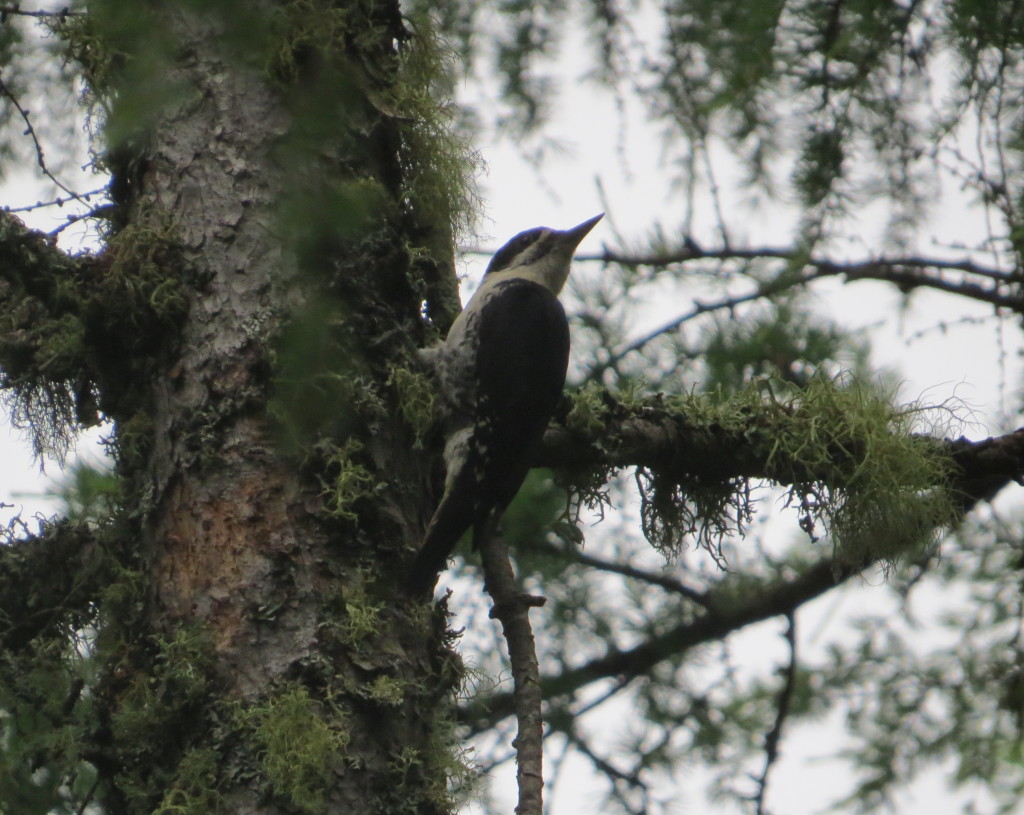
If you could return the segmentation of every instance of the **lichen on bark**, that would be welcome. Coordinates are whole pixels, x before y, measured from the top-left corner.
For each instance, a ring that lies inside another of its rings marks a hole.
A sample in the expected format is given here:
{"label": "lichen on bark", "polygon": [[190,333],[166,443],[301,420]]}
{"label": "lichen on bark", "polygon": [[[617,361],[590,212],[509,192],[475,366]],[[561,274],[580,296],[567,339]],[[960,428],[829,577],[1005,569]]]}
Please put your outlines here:
{"label": "lichen on bark", "polygon": [[[8,385],[33,411],[52,410],[64,445],[78,426],[104,418],[114,422],[112,448],[123,487],[117,521],[102,529],[109,578],[90,593],[96,631],[88,705],[72,698],[72,716],[95,717],[84,751],[67,758],[93,768],[92,796],[111,812],[189,811],[213,803],[223,812],[445,810],[449,804],[442,768],[455,766],[442,709],[461,677],[442,615],[396,605],[394,587],[434,500],[431,455],[412,443],[418,431],[396,417],[402,397],[389,380],[425,337],[424,302],[439,323],[452,311],[452,225],[468,222],[474,160],[445,124],[451,114],[431,93],[445,69],[426,21],[408,25],[395,2],[177,3],[138,6],[95,0],[84,14],[53,25],[88,84],[97,130],[96,159],[113,173],[103,251],[78,257],[66,256],[29,231],[0,245],[17,255],[6,271],[9,325],[0,325],[0,363]],[[279,748],[286,718],[303,735],[328,733],[296,784],[285,777],[295,755]],[[345,711],[355,762],[346,761],[333,711]],[[237,706],[266,712],[256,721],[230,714]],[[279,428],[298,427],[284,445]],[[354,624],[375,630],[354,638]],[[325,494],[324,482],[346,487]],[[22,228],[6,215],[4,228]]]}

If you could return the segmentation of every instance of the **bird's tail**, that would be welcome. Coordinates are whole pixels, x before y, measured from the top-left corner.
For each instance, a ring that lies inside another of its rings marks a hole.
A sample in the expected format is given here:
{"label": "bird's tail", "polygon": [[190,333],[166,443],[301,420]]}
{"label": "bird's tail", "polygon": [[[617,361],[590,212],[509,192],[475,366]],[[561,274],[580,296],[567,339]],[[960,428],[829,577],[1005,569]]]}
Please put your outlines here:
{"label": "bird's tail", "polygon": [[442,501],[430,522],[426,531],[423,544],[416,556],[406,580],[406,593],[410,596],[420,596],[430,594],[435,586],[439,573],[446,567],[447,561],[455,547],[472,522],[466,515],[464,508],[451,506],[451,502]]}
{"label": "bird's tail", "polygon": [[[463,515],[445,513],[443,503],[429,524],[423,545],[417,554],[406,582],[406,588],[408,596],[422,596],[432,592],[440,572],[445,569],[449,557],[469,526]],[[501,511],[492,510],[472,524],[472,548],[477,551],[484,542],[496,533]]]}

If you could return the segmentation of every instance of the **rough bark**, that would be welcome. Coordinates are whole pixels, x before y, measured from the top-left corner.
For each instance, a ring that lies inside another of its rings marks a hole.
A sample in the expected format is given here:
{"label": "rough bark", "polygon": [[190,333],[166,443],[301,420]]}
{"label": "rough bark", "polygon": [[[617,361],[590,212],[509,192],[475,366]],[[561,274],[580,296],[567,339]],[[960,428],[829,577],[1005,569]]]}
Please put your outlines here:
{"label": "rough bark", "polygon": [[[215,801],[221,813],[440,811],[446,809],[439,702],[457,678],[445,647],[444,617],[390,603],[407,552],[416,546],[430,504],[428,471],[402,423],[391,416],[372,427],[358,404],[337,404],[316,445],[285,449],[267,410],[281,372],[274,350],[291,323],[323,301],[337,307],[318,327],[345,337],[338,342],[384,414],[395,410],[381,348],[388,335],[415,336],[419,303],[406,283],[410,219],[405,216],[395,125],[369,101],[369,83],[389,76],[397,42],[406,35],[394,3],[352,7],[362,30],[343,59],[376,65],[372,81],[353,69],[342,78],[352,84],[333,100],[355,124],[335,142],[295,148],[303,82],[318,83],[315,65],[290,88],[231,45],[229,17],[167,6],[153,18],[174,48],[163,79],[179,92],[129,148],[133,179],[121,192],[125,227],[171,223],[181,261],[187,310],[170,354],[151,359],[131,405],[118,418],[121,472],[130,484],[144,592],[138,621],[107,621],[107,673],[96,694],[108,721],[96,734],[100,801],[109,813],[136,812],[185,797],[193,807]],[[280,233],[289,224],[281,209],[288,197],[352,181],[352,167],[389,196],[369,223],[372,234],[310,247]],[[330,478],[355,460],[378,500],[332,513]],[[126,726],[124,713],[158,686],[167,711],[159,733]],[[348,438],[359,440],[349,460],[336,455]],[[198,756],[216,756],[215,765],[197,773]],[[402,342],[383,349],[400,364]],[[271,3],[258,12],[273,20]],[[297,731],[309,738],[289,745]]]}

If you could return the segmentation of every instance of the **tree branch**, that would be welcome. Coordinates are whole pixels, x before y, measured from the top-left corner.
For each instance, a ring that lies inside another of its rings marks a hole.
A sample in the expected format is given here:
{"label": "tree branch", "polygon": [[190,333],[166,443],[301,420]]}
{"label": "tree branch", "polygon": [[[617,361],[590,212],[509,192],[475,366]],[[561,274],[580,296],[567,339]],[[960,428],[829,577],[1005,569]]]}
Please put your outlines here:
{"label": "tree branch", "polygon": [[[86,525],[64,522],[45,526],[41,534],[0,542],[0,652],[13,653],[22,648],[38,635],[65,621],[69,615],[88,616],[90,604],[103,581],[104,560],[98,543]],[[7,537],[14,533],[8,529]]]}
{"label": "tree branch", "polygon": [[[620,791],[620,787],[624,786],[631,790],[640,794],[646,803],[648,796],[648,788],[640,776],[640,767],[631,772],[621,771],[610,762],[597,754],[573,729],[562,731],[571,745],[590,760],[596,770],[608,777],[612,790],[612,794],[618,801],[624,811],[630,812],[626,795]],[[649,811],[645,805],[638,811],[643,812]]]}
{"label": "tree branch", "polygon": [[[677,656],[696,646],[720,639],[743,627],[781,615],[791,615],[799,606],[844,582],[870,564],[857,567],[826,557],[790,580],[778,580],[757,591],[746,590],[739,597],[726,582],[703,595],[706,612],[696,620],[682,625],[629,649],[610,648],[606,654],[580,666],[540,679],[540,688],[545,701],[571,695],[584,686],[611,677],[623,683],[644,675],[663,659]],[[544,466],[570,467],[612,463],[623,466],[639,462],[672,460],[677,455],[710,476],[774,477],[766,462],[749,453],[754,446],[741,432],[730,438],[671,431],[662,419],[641,419],[635,415],[617,426],[613,433],[601,433],[606,445],[597,450],[597,440],[583,440],[566,430],[550,430],[545,439]],[[979,502],[991,498],[1004,484],[1020,480],[1024,467],[1024,428],[1012,433],[979,441],[930,439],[922,437],[922,443],[934,443],[947,451],[958,469],[952,482],[962,498],[962,509],[967,510]],[[513,711],[510,695],[498,693],[465,706],[458,715],[475,733],[488,728]],[[757,433],[754,421],[747,432]]]}
{"label": "tree branch", "polygon": [[575,258],[580,261],[597,261],[634,267],[664,267],[704,259],[727,261],[749,261],[763,259],[782,260],[806,269],[822,271],[822,276],[853,274],[853,279],[861,279],[865,276],[888,281],[884,275],[889,270],[908,271],[958,271],[1001,282],[1022,282],[1022,275],[1019,271],[1007,272],[977,263],[968,258],[956,261],[916,256],[882,257],[863,261],[839,262],[821,258],[807,257],[800,249],[780,247],[761,247],[745,249],[726,247],[718,249],[705,249],[689,238],[678,251],[652,255],[626,255],[607,250],[598,255],[579,255]]}
{"label": "tree branch", "polygon": [[519,815],[543,815],[543,723],[541,713],[542,697],[539,682],[539,670],[534,639],[529,617],[529,608],[543,605],[545,599],[521,593],[515,578],[507,549],[500,536],[491,534],[480,543],[485,588],[495,602],[489,616],[500,620],[508,648],[514,684],[513,696],[518,732],[513,744],[517,752],[517,780],[519,791],[519,801],[515,811]]}
{"label": "tree branch", "polygon": [[[538,465],[572,470],[639,465],[663,467],[674,472],[682,469],[710,481],[726,482],[735,478],[764,478],[787,484],[829,479],[856,460],[856,451],[847,447],[836,451],[836,461],[828,463],[829,472],[817,472],[771,443],[774,433],[771,420],[751,409],[744,425],[730,429],[712,421],[698,421],[666,406],[666,400],[656,396],[627,406],[603,393],[607,413],[593,430],[549,427]],[[604,656],[540,681],[543,698],[549,701],[569,696],[590,683],[613,677],[622,684],[645,674],[658,663],[701,644],[720,639],[745,626],[780,615],[791,615],[799,606],[837,586],[871,564],[825,558],[790,580],[777,580],[758,589],[735,592],[727,578],[719,587],[699,595],[705,611],[700,617],[626,650],[612,646]],[[947,485],[964,513],[980,502],[991,499],[1004,485],[1024,478],[1024,428],[1005,435],[977,441],[915,437],[922,445],[933,445],[951,461]],[[459,715],[475,732],[489,727],[512,712],[510,696],[497,694],[464,707]]]}
{"label": "tree branch", "polygon": [[789,714],[793,693],[795,688],[796,676],[798,666],[795,613],[791,611],[787,616],[788,624],[785,636],[789,647],[790,658],[784,670],[784,682],[779,694],[776,718],[771,730],[765,736],[765,764],[762,772],[757,781],[757,792],[755,797],[756,815],[766,815],[765,802],[769,774],[779,757],[779,745],[784,724]]}
{"label": "tree branch", "polygon": [[[0,76],[0,95],[5,96],[17,111],[25,125],[24,134],[30,137],[34,146],[38,166],[43,174],[47,178],[61,190],[74,199],[84,199],[82,196],[63,184],[47,167],[42,146],[31,120],[29,110],[24,107]],[[16,10],[12,10],[8,7],[0,7],[0,22],[7,13],[23,13]]]}
{"label": "tree branch", "polygon": [[0,214],[0,277],[9,280],[16,275],[25,279],[26,283],[35,281],[42,284],[44,279],[48,287],[54,267],[70,271],[73,267],[83,265],[78,260],[61,251],[45,233],[30,229],[8,209],[1,209]]}
{"label": "tree branch", "polygon": [[[724,262],[735,261],[775,260],[786,263],[786,267],[775,279],[762,283],[750,292],[707,303],[695,302],[689,311],[619,349],[594,371],[599,374],[630,353],[640,350],[659,336],[674,331],[687,322],[703,314],[724,310],[806,285],[818,279],[841,276],[845,281],[874,280],[893,284],[905,293],[917,287],[947,292],[1021,313],[1024,309],[1024,297],[1020,285],[1024,280],[1020,271],[1006,272],[976,263],[970,259],[953,261],[914,256],[906,256],[845,262],[805,256],[799,249],[770,247],[746,249],[725,248],[705,250],[689,239],[679,251],[650,255],[625,255],[606,250],[599,255],[581,255],[576,259],[635,267],[665,267],[707,260]],[[960,279],[947,279],[942,273],[960,272]],[[986,285],[971,280],[972,275],[990,283]]]}
{"label": "tree branch", "polygon": [[953,440],[932,440],[948,452],[956,468],[953,486],[961,498],[961,511],[967,513],[978,503],[989,501],[1003,488],[1012,482],[1020,484],[1024,478],[1024,427],[1010,433],[977,441],[971,441],[963,437]]}
{"label": "tree branch", "polygon": [[704,593],[672,577],[644,570],[610,560],[586,554],[578,548],[568,545],[558,546],[544,542],[536,544],[536,548],[542,548],[551,553],[598,570],[617,574],[652,585],[657,585],[668,592],[680,595],[703,606],[708,602]]}
{"label": "tree branch", "polygon": [[103,334],[91,329],[100,324],[109,332],[114,323],[125,318],[114,307],[123,305],[108,297],[102,310],[95,307],[94,302],[107,293],[109,277],[101,273],[110,260],[91,255],[72,256],[60,250],[48,235],[28,228],[12,213],[0,210],[0,386],[11,395],[12,418],[16,426],[29,430],[37,455],[52,454],[61,459],[78,427],[97,423],[96,384],[101,367],[122,365],[125,357],[108,346],[106,350],[90,347],[88,339]]}
{"label": "tree branch", "polygon": [[[604,467],[657,466],[669,472],[724,482],[732,478],[761,478],[787,484],[830,479],[857,454],[853,449],[837,450],[835,460],[828,463],[827,472],[810,468],[798,458],[778,449],[772,419],[751,409],[747,423],[729,428],[717,422],[690,418],[684,410],[667,407],[664,399],[656,395],[626,406],[609,394],[601,394],[608,409],[600,426],[591,431],[554,425],[548,429],[536,466],[573,470]],[[976,441],[918,436],[919,441],[948,456],[952,466],[948,485],[959,500],[961,512],[967,512],[979,502],[990,500],[1003,486],[1024,481],[1024,427],[1008,434]]]}
{"label": "tree branch", "polygon": [[57,11],[33,10],[22,10],[19,3],[0,5],[0,24],[7,22],[7,18],[12,15],[40,18],[57,18],[63,22],[66,18],[80,16],[85,12],[78,12],[70,10],[70,8],[66,6]]}
{"label": "tree branch", "polygon": [[187,282],[191,274],[171,233],[157,230],[140,245],[138,234],[126,231],[110,240],[102,253],[73,255],[63,252],[49,235],[28,228],[11,212],[0,210],[0,387],[13,394],[13,419],[32,433],[37,454],[56,452],[58,459],[79,427],[97,424],[101,414],[120,419],[138,397],[141,378],[151,376],[153,361],[175,342],[189,306]]}
{"label": "tree branch", "polygon": [[[54,206],[60,208],[74,200],[88,200],[97,195],[108,193],[108,188],[105,186],[79,194],[75,193],[63,198],[59,196],[49,201],[38,201],[35,203],[17,207],[3,206],[2,211],[9,213],[30,212],[42,208]],[[91,212],[83,215],[69,216],[79,220],[85,217],[89,217]]]}
{"label": "tree branch", "polygon": [[[628,649],[610,647],[607,653],[575,668],[541,678],[540,689],[545,701],[571,695],[591,683],[612,677],[621,683],[645,675],[660,662],[708,642],[716,641],[741,628],[781,615],[791,614],[802,604],[834,588],[860,572],[857,568],[842,565],[830,558],[824,558],[794,578],[777,580],[759,589],[746,588],[739,594],[725,581],[720,588],[708,592],[709,610],[696,620],[683,624]],[[474,701],[459,710],[459,718],[475,733],[485,731],[513,712],[513,700],[509,693],[499,693]]]}

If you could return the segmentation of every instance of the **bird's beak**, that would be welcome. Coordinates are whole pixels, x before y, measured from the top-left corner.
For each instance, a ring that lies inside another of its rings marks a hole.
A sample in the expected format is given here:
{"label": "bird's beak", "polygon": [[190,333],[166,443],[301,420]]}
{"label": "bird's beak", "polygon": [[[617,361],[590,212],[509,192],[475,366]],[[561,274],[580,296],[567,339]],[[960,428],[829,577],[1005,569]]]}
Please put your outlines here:
{"label": "bird's beak", "polygon": [[566,245],[571,245],[574,251],[584,238],[603,217],[604,213],[602,213],[564,232]]}

